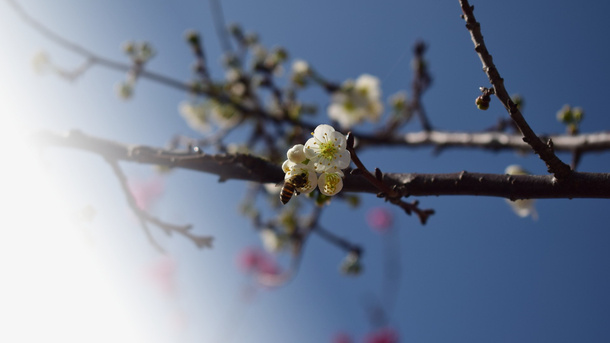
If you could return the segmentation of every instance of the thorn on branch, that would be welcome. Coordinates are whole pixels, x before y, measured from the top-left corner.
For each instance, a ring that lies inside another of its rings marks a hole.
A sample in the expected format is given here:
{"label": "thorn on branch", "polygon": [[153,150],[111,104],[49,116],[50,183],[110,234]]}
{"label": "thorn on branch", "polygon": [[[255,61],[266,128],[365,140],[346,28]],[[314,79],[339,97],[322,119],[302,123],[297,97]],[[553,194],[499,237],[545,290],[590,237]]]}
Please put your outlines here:
{"label": "thorn on branch", "polygon": [[379,190],[376,197],[383,198],[391,203],[400,207],[410,216],[414,211],[418,215],[421,223],[425,224],[430,215],[434,214],[434,210],[429,209],[425,210],[421,210],[418,206],[419,202],[409,203],[401,200],[402,196],[402,192],[398,191],[398,187],[395,185],[391,187],[387,185],[383,182],[383,174],[379,168],[375,168],[375,175],[373,175],[368,171],[359,158],[356,153],[353,146],[354,139],[352,133],[348,131],[347,138],[347,150],[351,153],[351,158],[357,168],[367,180]]}
{"label": "thorn on branch", "polygon": [[379,168],[375,168],[375,175],[377,179],[377,180],[382,181],[383,181],[383,174]]}

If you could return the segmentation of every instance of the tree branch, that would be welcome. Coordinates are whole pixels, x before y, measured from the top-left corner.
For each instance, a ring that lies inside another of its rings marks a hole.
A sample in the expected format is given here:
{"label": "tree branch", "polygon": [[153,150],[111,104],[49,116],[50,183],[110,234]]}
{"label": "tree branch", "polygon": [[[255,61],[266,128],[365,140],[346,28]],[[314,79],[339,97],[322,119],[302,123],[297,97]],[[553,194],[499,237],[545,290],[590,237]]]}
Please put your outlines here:
{"label": "tree branch", "polygon": [[[472,195],[502,197],[510,199],[543,198],[610,198],[610,173],[589,173],[573,172],[570,178],[559,182],[551,175],[513,175],[470,173],[464,171],[459,173],[439,174],[392,173],[383,173],[383,182],[402,196]],[[98,154],[105,157],[120,160],[194,170],[217,175],[220,181],[231,179],[245,180],[263,183],[277,183],[284,179],[284,174],[279,166],[256,156],[240,154],[224,154],[214,155],[177,152],[144,146],[130,146],[86,135],[78,131],[72,131],[65,136],[44,131],[38,133],[34,138],[43,146],[55,146],[68,147]],[[378,194],[379,190],[361,175],[350,175],[346,173],[343,191]]]}
{"label": "tree branch", "polygon": [[[379,136],[354,134],[358,141],[358,147],[369,146],[404,146],[412,148],[417,147],[460,148],[475,148],[494,151],[505,150],[513,150],[521,152],[531,152],[530,146],[523,141],[522,135],[499,132],[477,132],[473,133],[465,132],[429,131],[407,133],[399,136]],[[571,135],[549,135],[540,137],[553,140],[555,151],[570,152],[578,149],[581,153],[605,151],[610,150],[610,132],[598,132],[589,134]]]}
{"label": "tree branch", "polygon": [[493,62],[492,56],[487,49],[480,29],[480,25],[476,20],[473,13],[474,7],[469,4],[467,0],[460,0],[460,4],[463,12],[462,18],[466,21],[466,27],[469,31],[477,53],[483,65],[483,69],[494,89],[496,96],[507,110],[513,120],[523,134],[523,139],[546,164],[549,172],[554,174],[559,179],[564,179],[571,175],[571,170],[569,166],[561,161],[554,153],[554,146],[552,140],[549,140],[545,143],[539,139],[524,118],[520,111],[510,97],[504,86],[504,82]]}

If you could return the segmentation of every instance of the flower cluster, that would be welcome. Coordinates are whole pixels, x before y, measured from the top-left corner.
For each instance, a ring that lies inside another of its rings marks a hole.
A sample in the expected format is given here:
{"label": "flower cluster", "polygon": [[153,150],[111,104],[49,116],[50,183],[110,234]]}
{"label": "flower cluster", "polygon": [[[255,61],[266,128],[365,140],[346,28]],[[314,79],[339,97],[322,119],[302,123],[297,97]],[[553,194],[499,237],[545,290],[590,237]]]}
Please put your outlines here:
{"label": "flower cluster", "polygon": [[[308,140],[305,145],[297,144],[287,151],[287,160],[283,163],[282,168],[285,173],[285,182],[290,182],[294,184],[295,190],[301,193],[310,193],[318,186],[321,193],[327,196],[331,196],[336,194],[343,188],[343,180],[344,174],[342,170],[348,167],[351,161],[350,153],[346,149],[347,144],[346,137],[331,126],[323,124],[318,126],[312,134],[314,136]],[[295,178],[300,181],[295,184]]]}
{"label": "flower cluster", "polygon": [[184,101],[179,104],[178,110],[189,126],[194,130],[204,134],[210,131],[213,124],[221,128],[230,128],[238,124],[242,118],[241,113],[232,106],[231,105],[223,104],[213,100],[207,101],[202,101],[193,100],[189,101]]}
{"label": "flower cluster", "polygon": [[155,55],[155,51],[149,42],[138,42],[128,41],[123,44],[123,50],[125,54],[131,58],[134,63],[138,63],[142,64],[150,60]]}
{"label": "flower cluster", "polygon": [[115,85],[115,90],[120,99],[127,100],[133,96],[135,85],[144,64],[146,63],[155,56],[155,51],[149,42],[144,42],[138,43],[131,41],[129,41],[123,44],[123,52],[132,60],[133,66],[131,70],[128,73],[126,80]]}
{"label": "flower cluster", "polygon": [[582,108],[578,107],[572,107],[566,103],[557,113],[557,117],[558,121],[568,126],[567,127],[568,133],[573,134],[577,134],[579,130],[579,126],[584,116],[584,112]]}
{"label": "flower cluster", "polygon": [[379,79],[371,75],[363,74],[355,81],[349,80],[344,82],[339,91],[335,92],[332,96],[331,103],[328,109],[328,114],[330,118],[338,122],[344,128],[349,128],[360,123],[366,119],[373,121],[378,120],[383,111],[383,106],[381,102],[381,92],[379,83]]}

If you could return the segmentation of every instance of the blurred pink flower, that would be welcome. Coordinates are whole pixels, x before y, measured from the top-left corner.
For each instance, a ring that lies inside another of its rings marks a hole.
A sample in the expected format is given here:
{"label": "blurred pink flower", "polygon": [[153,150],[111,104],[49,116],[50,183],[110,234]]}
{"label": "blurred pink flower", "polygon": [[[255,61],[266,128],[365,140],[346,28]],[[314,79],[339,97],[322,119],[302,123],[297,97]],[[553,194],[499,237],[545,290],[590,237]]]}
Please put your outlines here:
{"label": "blurred pink flower", "polygon": [[146,272],[147,276],[160,290],[169,295],[174,295],[176,291],[175,275],[176,271],[176,262],[171,256],[165,255],[153,262],[148,268]]}
{"label": "blurred pink flower", "polygon": [[338,332],[340,333],[335,334],[333,338],[332,343],[351,343],[353,342],[351,338],[348,334],[342,332]]}
{"label": "blurred pink flower", "polygon": [[271,256],[257,248],[247,247],[242,250],[238,256],[237,261],[238,267],[246,272],[249,272],[258,274],[262,274],[275,275],[280,273],[279,268],[275,261]]}
{"label": "blurred pink flower", "polygon": [[153,203],[158,200],[164,191],[164,181],[162,177],[156,175],[144,180],[139,180],[130,181],[128,187],[135,200],[137,207],[142,210],[149,210]]}
{"label": "blurred pink flower", "polygon": [[368,334],[365,338],[364,343],[398,343],[399,341],[398,333],[394,329],[390,328],[384,328]]}
{"label": "blurred pink flower", "polygon": [[366,220],[369,226],[374,230],[380,233],[384,233],[389,230],[393,223],[393,217],[392,213],[388,210],[381,207],[377,207],[372,209],[367,213]]}

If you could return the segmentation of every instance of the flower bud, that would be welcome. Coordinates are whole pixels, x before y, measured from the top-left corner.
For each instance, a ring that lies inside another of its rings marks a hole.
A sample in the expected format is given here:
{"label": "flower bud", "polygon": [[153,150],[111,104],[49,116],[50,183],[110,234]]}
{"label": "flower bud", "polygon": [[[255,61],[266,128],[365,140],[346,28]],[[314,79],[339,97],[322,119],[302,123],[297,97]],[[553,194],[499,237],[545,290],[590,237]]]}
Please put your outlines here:
{"label": "flower bud", "polygon": [[359,254],[352,251],[346,257],[343,261],[340,267],[341,271],[346,274],[351,275],[359,275],[362,270],[362,266],[360,262]]}
{"label": "flower bud", "polygon": [[574,107],[572,113],[573,111],[573,117],[575,122],[578,123],[583,120],[584,115],[584,111],[579,107]]}
{"label": "flower bud", "polygon": [[481,95],[477,97],[475,102],[479,110],[486,110],[489,108],[490,100],[489,96],[487,96]]}
{"label": "flower bud", "polygon": [[133,93],[133,88],[132,84],[125,82],[124,82],[117,84],[115,87],[117,94],[121,99],[126,100],[130,99],[132,97]]}
{"label": "flower bud", "polygon": [[557,113],[557,117],[558,121],[563,122],[561,123],[567,124],[573,121],[574,120],[573,113],[571,107],[572,106],[565,104]]}
{"label": "flower bud", "polygon": [[124,43],[122,47],[123,50],[126,54],[131,56],[132,55],[135,53],[135,45],[133,41],[128,41]]}
{"label": "flower bud", "polygon": [[185,33],[185,38],[188,43],[193,46],[199,46],[200,44],[200,34],[193,30],[190,30]]}
{"label": "flower bud", "polygon": [[287,155],[288,160],[295,163],[300,163],[305,162],[306,158],[304,150],[304,145],[302,144],[297,144],[292,147],[292,148],[288,150]]}

